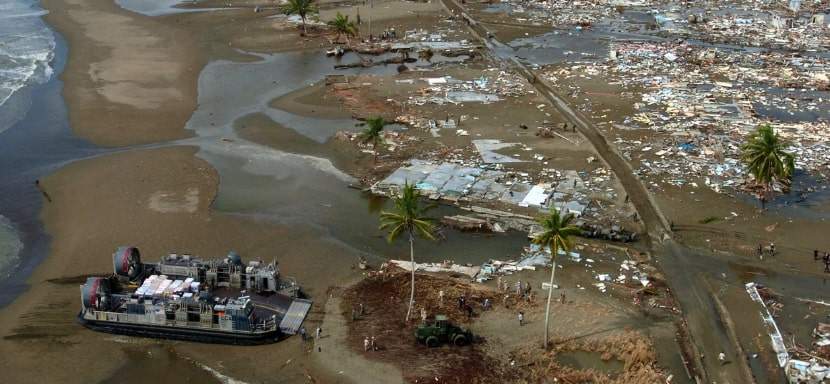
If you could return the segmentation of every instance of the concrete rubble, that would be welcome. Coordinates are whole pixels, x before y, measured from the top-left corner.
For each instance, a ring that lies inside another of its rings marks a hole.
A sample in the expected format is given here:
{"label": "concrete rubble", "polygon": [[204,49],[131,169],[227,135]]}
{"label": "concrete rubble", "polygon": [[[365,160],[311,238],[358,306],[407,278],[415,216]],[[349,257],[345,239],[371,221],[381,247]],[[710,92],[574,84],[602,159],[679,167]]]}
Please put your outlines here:
{"label": "concrete rubble", "polygon": [[533,92],[519,76],[493,68],[487,70],[480,77],[470,80],[462,80],[447,76],[427,78],[419,78],[418,83],[427,85],[421,88],[418,95],[410,96],[405,104],[421,106],[428,103],[441,105],[445,104],[476,103],[493,103],[508,97],[518,97]]}
{"label": "concrete rubble", "polygon": [[[466,266],[457,264],[447,261],[440,263],[415,263],[415,271],[432,272],[456,273],[465,275],[471,278],[475,277],[478,274],[481,267],[477,266]],[[407,271],[412,271],[412,262],[404,260],[391,260],[387,263],[394,265]]]}
{"label": "concrete rubble", "polygon": [[787,149],[797,155],[796,168],[819,176],[830,170],[830,108],[830,84],[827,79],[830,68],[830,59],[816,56],[801,56],[772,52],[752,52],[707,48],[690,44],[639,42],[622,42],[610,44],[614,59],[603,62],[574,62],[545,71],[545,79],[569,88],[573,95],[582,91],[568,80],[595,77],[608,79],[608,83],[624,88],[623,95],[634,98],[635,113],[627,116],[621,124],[610,121],[600,123],[610,129],[625,130],[650,130],[659,133],[648,140],[617,138],[615,144],[628,159],[639,165],[636,172],[642,176],[653,176],[660,182],[678,186],[702,183],[717,192],[733,191],[746,185],[749,178],[739,160],[741,144],[759,124],[769,124],[793,145]]}
{"label": "concrete rubble", "polygon": [[601,204],[605,200],[613,200],[616,195],[610,185],[611,179],[607,171],[600,169],[591,174],[569,170],[562,171],[550,169],[533,177],[527,172],[511,172],[484,162],[437,162],[422,160],[411,160],[408,165],[399,168],[387,177],[371,186],[372,193],[383,195],[390,195],[395,193],[406,183],[412,184],[431,199],[468,204],[495,204],[503,210],[514,208],[528,208],[527,213],[547,213],[552,206],[585,219],[599,219],[609,206]]}
{"label": "concrete rubble", "polygon": [[517,0],[509,0],[484,6],[481,10],[484,14],[503,13],[513,21],[531,26],[552,26],[556,28],[573,30],[594,29],[617,32],[637,32],[657,38],[693,38],[702,42],[745,46],[790,49],[816,49],[830,47],[830,17],[820,1],[798,1],[798,7],[781,0],[744,0],[724,2],[699,1],[641,0],[587,0],[579,1],[557,0],[544,0],[530,3]]}

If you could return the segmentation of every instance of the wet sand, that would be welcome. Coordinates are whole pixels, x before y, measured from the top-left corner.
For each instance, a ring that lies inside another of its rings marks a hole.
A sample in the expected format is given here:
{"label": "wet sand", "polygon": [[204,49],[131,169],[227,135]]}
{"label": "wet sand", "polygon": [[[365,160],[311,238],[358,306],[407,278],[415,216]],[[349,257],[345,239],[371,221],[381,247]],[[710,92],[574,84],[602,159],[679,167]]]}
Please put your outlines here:
{"label": "wet sand", "polygon": [[164,141],[188,136],[181,128],[195,107],[196,93],[196,79],[206,60],[205,54],[197,49],[193,36],[184,30],[153,19],[137,16],[118,7],[114,2],[83,0],[46,0],[42,3],[50,12],[46,18],[47,22],[63,34],[70,47],[70,58],[62,77],[66,84],[64,95],[68,107],[71,125],[76,134],[99,145],[116,146]]}
{"label": "wet sand", "polygon": [[[315,234],[304,234],[292,228],[210,213],[218,183],[217,175],[207,163],[194,157],[195,148],[175,147],[146,151],[133,151],[110,156],[105,161],[91,160],[72,164],[41,182],[50,190],[54,203],[44,207],[43,218],[48,232],[53,234],[52,253],[38,268],[30,280],[32,286],[24,295],[0,312],[0,333],[4,339],[0,351],[5,357],[0,367],[10,374],[12,382],[87,382],[101,380],[113,374],[129,358],[128,353],[136,345],[157,345],[174,350],[176,354],[199,361],[232,377],[248,380],[263,380],[275,372],[268,362],[280,356],[291,359],[303,354],[296,338],[270,346],[243,348],[117,337],[90,331],[76,324],[78,288],[87,274],[108,274],[111,269],[110,253],[118,244],[133,244],[142,249],[144,260],[152,260],[171,251],[190,252],[207,257],[221,257],[225,250],[237,250],[246,259],[279,260],[283,273],[297,278],[321,306],[325,302],[325,290],[329,285],[346,281],[353,273],[354,257],[327,258],[324,262],[312,255],[343,254],[336,244],[318,241]],[[299,358],[296,365],[282,368],[285,375],[302,376],[305,363]],[[81,376],[74,369],[82,362],[88,365]],[[309,324],[314,324],[316,314],[312,313]],[[46,368],[41,365],[44,359],[51,362]],[[257,354],[247,354],[245,350],[257,350]],[[90,356],[109,356],[94,359]]]}

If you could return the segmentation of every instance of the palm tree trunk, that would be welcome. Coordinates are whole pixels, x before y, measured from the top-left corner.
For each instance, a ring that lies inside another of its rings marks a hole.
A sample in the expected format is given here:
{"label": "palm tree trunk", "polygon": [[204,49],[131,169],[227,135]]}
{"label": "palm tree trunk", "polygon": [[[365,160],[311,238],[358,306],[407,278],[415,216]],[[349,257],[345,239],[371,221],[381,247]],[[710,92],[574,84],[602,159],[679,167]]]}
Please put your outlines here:
{"label": "palm tree trunk", "polygon": [[762,207],[762,211],[766,211],[766,206],[767,198],[769,194],[768,190],[769,188],[769,184],[764,184],[761,193],[761,199],[760,197]]}
{"label": "palm tree trunk", "polygon": [[548,289],[548,293],[545,316],[544,343],[544,348],[548,349],[549,323],[550,307],[551,303],[552,295],[554,287],[553,288],[556,266],[556,259],[558,247],[552,247],[551,251],[552,255],[552,268],[550,280],[550,285]]}
{"label": "palm tree trunk", "polygon": [[416,265],[414,259],[414,237],[412,231],[409,231],[410,252],[411,266],[411,289],[409,303],[407,312],[406,317],[406,321],[409,321],[414,301],[415,285],[415,271]]}
{"label": "palm tree trunk", "polygon": [[307,35],[306,20],[306,19],[305,15],[302,15],[301,17],[303,32],[303,36]]}

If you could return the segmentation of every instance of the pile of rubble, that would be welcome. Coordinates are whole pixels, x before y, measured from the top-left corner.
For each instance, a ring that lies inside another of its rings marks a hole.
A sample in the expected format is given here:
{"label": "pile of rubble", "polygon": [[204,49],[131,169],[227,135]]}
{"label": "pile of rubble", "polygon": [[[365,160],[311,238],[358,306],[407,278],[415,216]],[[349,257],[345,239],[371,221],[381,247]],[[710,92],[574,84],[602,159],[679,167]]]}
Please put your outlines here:
{"label": "pile of rubble", "polygon": [[[390,131],[386,130],[381,133],[382,137],[381,145],[383,146],[385,151],[393,152],[400,148],[408,146],[419,141],[417,137],[405,134],[404,132]],[[375,155],[381,148],[376,148],[370,143],[362,143],[360,137],[361,133],[359,132],[338,131],[335,135],[335,138],[342,141],[347,141],[356,143],[363,153]]]}
{"label": "pile of rubble", "polygon": [[[684,37],[710,43],[722,43],[746,46],[787,49],[817,49],[830,47],[830,15],[826,9],[822,9],[821,2],[803,2],[798,0],[787,2],[779,0],[744,0],[724,2],[698,1],[685,1],[681,3],[669,0],[639,1],[611,0],[586,0],[580,1],[558,0],[544,0],[536,2],[509,0],[483,8],[484,13],[504,12],[512,20],[531,25],[550,25],[561,28],[598,28],[607,32],[622,31],[626,32],[637,31],[646,36]],[[650,28],[635,27],[635,24],[648,24]]]}
{"label": "pile of rubble", "polygon": [[546,0],[530,2],[517,0],[508,0],[485,8],[485,12],[505,11],[514,20],[535,25],[551,25],[555,27],[572,26],[586,27],[599,22],[617,13],[616,8],[618,1],[610,0],[577,1],[567,0]]}
{"label": "pile of rubble", "polygon": [[780,53],[719,50],[688,44],[637,42],[611,44],[611,59],[603,63],[574,62],[569,66],[550,69],[542,75],[552,82],[567,87],[573,95],[582,91],[576,84],[563,85],[566,81],[581,78],[604,77],[612,84],[624,87],[623,94],[639,95],[640,100],[634,103],[635,113],[625,118],[620,125],[609,122],[617,129],[649,129],[663,134],[650,136],[651,140],[617,139],[616,143],[626,157],[639,162],[638,174],[657,176],[664,182],[675,185],[697,184],[700,180],[717,192],[742,187],[747,174],[740,163],[740,148],[747,136],[760,124],[771,124],[781,136],[793,144],[788,150],[796,154],[796,167],[814,174],[828,171],[830,163],[830,122],[830,96],[827,75],[830,71],[830,59],[814,56],[797,56]]}
{"label": "pile of rubble", "polygon": [[386,195],[394,194],[406,183],[413,185],[431,199],[441,199],[449,202],[492,205],[519,208],[527,208],[531,211],[546,213],[553,207],[565,212],[589,219],[607,219],[613,216],[608,213],[614,206],[616,195],[610,183],[611,179],[609,172],[600,169],[591,174],[569,170],[562,171],[550,169],[543,174],[532,176],[526,172],[510,172],[480,163],[459,164],[451,162],[436,162],[421,160],[411,160],[410,165],[401,167],[396,170],[386,178],[372,185],[371,189],[375,194]]}
{"label": "pile of rubble", "polygon": [[[449,103],[454,104],[469,102],[492,103],[507,97],[519,97],[531,92],[529,85],[518,75],[495,69],[490,69],[486,72],[499,72],[494,75],[489,73],[472,80],[462,80],[447,76],[428,78],[421,78],[416,81],[428,85],[419,91],[419,95],[409,97],[406,103],[419,106],[429,103],[441,105]],[[415,79],[407,79],[399,82],[410,82],[414,83]]]}
{"label": "pile of rubble", "polygon": [[[784,8],[782,1],[748,1],[743,4],[732,2],[720,4],[707,2],[705,12],[695,8],[689,8],[677,13],[667,12],[662,14],[663,24],[670,24],[674,32],[685,32],[703,41],[763,47],[769,47],[789,49],[802,49],[826,47],[830,46],[830,31],[826,14],[817,10],[801,12],[800,7]],[[759,5],[764,9],[759,9]]]}

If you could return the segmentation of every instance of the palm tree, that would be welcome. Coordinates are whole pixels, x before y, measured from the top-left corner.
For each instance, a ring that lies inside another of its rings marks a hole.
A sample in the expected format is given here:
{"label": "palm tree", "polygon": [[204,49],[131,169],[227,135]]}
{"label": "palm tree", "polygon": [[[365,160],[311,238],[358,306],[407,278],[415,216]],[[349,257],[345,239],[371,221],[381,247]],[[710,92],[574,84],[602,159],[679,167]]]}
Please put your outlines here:
{"label": "palm tree", "polygon": [[406,318],[407,322],[410,317],[414,301],[415,279],[414,240],[416,236],[429,240],[435,240],[434,232],[435,227],[431,219],[425,216],[426,212],[434,206],[420,206],[420,193],[414,186],[406,182],[399,196],[394,199],[395,206],[393,211],[381,211],[380,218],[381,223],[380,229],[389,231],[387,239],[390,243],[402,234],[408,235],[410,248],[411,270],[411,290]]}
{"label": "palm tree", "polygon": [[340,41],[340,36],[346,36],[347,45],[350,46],[350,42],[349,37],[353,37],[357,35],[358,29],[354,22],[350,21],[348,15],[344,15],[339,12],[338,11],[334,19],[327,22],[328,25],[334,28],[337,33],[337,41]]}
{"label": "palm tree", "polygon": [[779,182],[786,186],[790,185],[794,171],[794,155],[783,150],[791,144],[777,135],[771,126],[767,124],[759,126],[755,132],[750,135],[747,141],[742,147],[741,159],[749,171],[754,177],[756,183],[762,187],[762,192],[760,197],[763,210],[766,201],[767,195],[772,188],[773,183]]}
{"label": "palm tree", "polygon": [[315,13],[318,11],[316,6],[313,4],[315,0],[287,0],[287,3],[283,7],[283,12],[287,15],[296,14],[301,17],[303,31],[303,35],[307,34],[306,23],[307,15]]}
{"label": "palm tree", "polygon": [[556,259],[558,251],[560,250],[567,254],[573,246],[571,238],[579,233],[579,229],[570,222],[575,218],[571,213],[567,214],[563,217],[556,208],[551,208],[550,215],[539,218],[539,222],[542,227],[542,231],[534,236],[532,242],[541,246],[542,251],[545,246],[549,247],[551,254],[552,268],[548,293],[545,316],[544,347],[548,348],[548,336],[550,307],[553,289],[554,279],[556,267]]}
{"label": "palm tree", "polygon": [[366,121],[366,129],[358,135],[358,139],[364,144],[372,144],[374,151],[374,161],[377,162],[378,153],[380,148],[380,145],[384,143],[382,132],[386,123],[382,117],[378,116],[379,117],[369,118]]}

